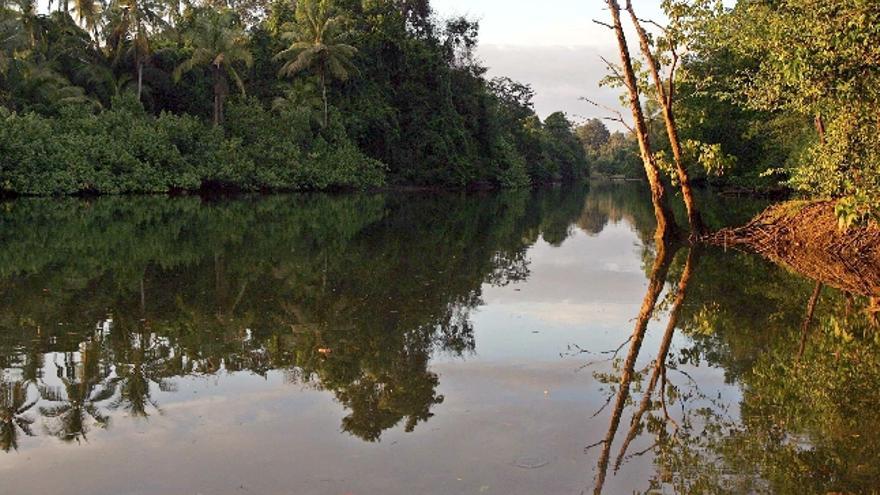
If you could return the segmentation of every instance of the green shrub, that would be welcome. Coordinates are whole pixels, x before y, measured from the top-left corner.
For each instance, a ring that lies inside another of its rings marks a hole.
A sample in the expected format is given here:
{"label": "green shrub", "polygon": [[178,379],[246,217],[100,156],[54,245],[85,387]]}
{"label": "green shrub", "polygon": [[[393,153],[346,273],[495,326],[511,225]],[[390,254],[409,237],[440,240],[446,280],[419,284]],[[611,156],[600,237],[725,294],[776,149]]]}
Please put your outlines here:
{"label": "green shrub", "polygon": [[305,190],[335,188],[364,188],[384,184],[384,165],[365,157],[338,129],[326,131],[333,137],[329,140],[314,134],[308,116],[292,112],[275,114],[267,111],[255,99],[229,105],[227,133],[192,116],[163,113],[156,117],[147,114],[135,99],[128,97],[115,99],[110,109],[97,114],[78,107],[63,108],[57,117],[46,117],[34,113],[18,114],[4,110],[0,117],[0,186],[4,191],[30,195],[53,195],[89,192],[112,194],[165,192],[174,189],[197,190],[210,182],[247,190],[272,189]]}

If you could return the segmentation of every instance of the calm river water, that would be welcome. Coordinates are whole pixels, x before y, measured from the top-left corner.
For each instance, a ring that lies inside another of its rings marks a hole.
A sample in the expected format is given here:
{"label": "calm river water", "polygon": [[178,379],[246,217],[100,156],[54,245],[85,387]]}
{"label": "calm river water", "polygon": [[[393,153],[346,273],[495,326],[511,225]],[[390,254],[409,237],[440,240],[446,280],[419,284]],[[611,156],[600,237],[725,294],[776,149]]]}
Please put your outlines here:
{"label": "calm river water", "polygon": [[[875,321],[863,310],[867,302],[816,284],[750,254],[654,245],[651,203],[641,184],[594,183],[587,187],[495,194],[410,194],[265,196],[218,200],[158,197],[18,200],[0,206],[0,494],[133,494],[577,494],[598,492],[785,493],[868,492],[880,485],[880,367]],[[742,222],[764,205],[741,198],[702,200],[712,227]]]}

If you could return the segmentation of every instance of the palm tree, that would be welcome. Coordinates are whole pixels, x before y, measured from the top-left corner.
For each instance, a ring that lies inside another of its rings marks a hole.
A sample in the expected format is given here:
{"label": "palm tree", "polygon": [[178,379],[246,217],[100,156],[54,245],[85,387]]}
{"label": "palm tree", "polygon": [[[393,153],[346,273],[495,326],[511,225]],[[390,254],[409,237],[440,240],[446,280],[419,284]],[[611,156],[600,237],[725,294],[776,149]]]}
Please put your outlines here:
{"label": "palm tree", "polygon": [[309,80],[297,80],[288,88],[284,90],[283,95],[273,99],[271,109],[277,112],[292,111],[306,114],[319,125],[323,123],[320,115],[323,110],[323,100],[315,83]]}
{"label": "palm tree", "polygon": [[94,36],[96,43],[98,40],[98,34],[97,27],[100,16],[101,4],[95,0],[74,0],[74,9],[79,22],[86,30],[88,32]]}
{"label": "palm tree", "polygon": [[113,381],[119,393],[108,405],[109,409],[126,411],[131,417],[147,417],[149,407],[161,412],[158,404],[152,397],[154,386],[163,392],[176,391],[176,385],[167,379],[167,351],[157,339],[142,329],[133,333],[124,333],[117,343],[115,370],[118,376]]}
{"label": "palm tree", "polygon": [[15,51],[22,46],[26,45],[24,33],[20,23],[11,16],[8,16],[6,11],[0,10],[0,42],[0,76],[4,76],[11,63],[14,58]]}
{"label": "palm tree", "polygon": [[[40,16],[37,11],[37,4],[35,0],[17,0],[13,2],[14,10],[11,11],[15,20],[19,23],[20,29],[20,34],[24,36],[25,42],[21,44],[31,49],[36,49]],[[18,41],[20,37],[9,38],[9,41]]]}
{"label": "palm tree", "polygon": [[342,81],[347,80],[357,69],[351,60],[358,50],[350,45],[340,42],[344,17],[333,14],[328,0],[302,0],[297,2],[296,23],[286,26],[281,38],[292,42],[290,46],[276,55],[275,60],[285,60],[279,72],[279,77],[291,77],[309,68],[317,73],[321,84],[324,107],[324,126],[328,123],[328,109],[326,79],[328,75]]}
{"label": "palm tree", "polygon": [[96,106],[97,102],[88,97],[82,88],[73,84],[65,77],[51,67],[49,63],[37,63],[25,61],[17,64],[15,73],[8,76],[13,80],[11,84],[11,93],[16,101],[23,102],[23,109],[34,110],[44,113],[51,113],[66,105],[89,105]]}
{"label": "palm tree", "polygon": [[111,21],[111,31],[107,38],[107,44],[111,51],[115,52],[117,58],[122,54],[124,45],[130,42],[128,53],[133,55],[136,68],[137,80],[137,94],[140,101],[143,91],[143,78],[144,66],[149,60],[151,53],[150,38],[152,26],[162,27],[166,24],[160,13],[160,7],[152,0],[114,0],[109,17]]}
{"label": "palm tree", "polygon": [[228,91],[227,77],[233,80],[244,97],[245,89],[243,82],[233,65],[242,61],[247,67],[253,66],[253,57],[247,47],[247,39],[234,13],[228,9],[221,12],[205,11],[199,16],[190,34],[190,42],[193,48],[193,54],[174,70],[174,78],[179,81],[182,74],[200,66],[209,65],[214,85],[214,124],[219,126],[223,118],[223,103]]}
{"label": "palm tree", "polygon": [[137,90],[136,83],[131,74],[125,73],[117,74],[112,67],[102,64],[97,63],[85,65],[76,71],[76,79],[83,82],[83,87],[87,88],[89,92],[99,98],[102,105],[109,106],[114,98],[126,93],[135,94]]}
{"label": "palm tree", "polygon": [[81,354],[82,360],[80,364],[82,376],[78,381],[75,376],[76,372],[66,374],[62,372],[62,367],[56,364],[59,376],[64,386],[64,393],[48,393],[46,398],[56,404],[48,407],[41,407],[40,412],[45,418],[58,420],[46,428],[48,432],[66,442],[85,440],[90,427],[88,422],[91,417],[93,424],[103,429],[109,424],[109,417],[100,410],[100,404],[115,396],[115,383],[112,379],[105,381],[105,371],[99,362],[100,356],[100,344],[93,342],[85,344]]}

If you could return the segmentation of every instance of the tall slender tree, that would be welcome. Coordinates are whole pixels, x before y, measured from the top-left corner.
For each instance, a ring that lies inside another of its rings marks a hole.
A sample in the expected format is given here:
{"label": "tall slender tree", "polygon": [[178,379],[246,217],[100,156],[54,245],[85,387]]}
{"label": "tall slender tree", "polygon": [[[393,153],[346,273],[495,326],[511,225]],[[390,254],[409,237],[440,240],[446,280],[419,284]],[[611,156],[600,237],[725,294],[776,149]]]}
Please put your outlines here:
{"label": "tall slender tree", "polygon": [[636,14],[631,0],[626,0],[626,9],[629,13],[639,39],[641,51],[647,62],[647,67],[655,86],[673,157],[674,166],[678,177],[691,229],[694,236],[699,236],[703,234],[705,229],[693,195],[689,174],[683,162],[682,149],[677,126],[673,109],[673,100],[675,92],[675,73],[678,62],[678,56],[675,45],[675,40],[670,39],[668,44],[671,57],[671,62],[668,77],[665,84],[660,72],[660,63],[652,51],[648,34]]}
{"label": "tall slender tree", "polygon": [[138,99],[141,99],[143,92],[143,76],[145,64],[149,62],[151,52],[150,37],[153,28],[165,25],[158,6],[153,0],[115,0],[111,8],[119,13],[113,17],[117,19],[108,38],[108,45],[120,56],[123,52],[123,45],[128,44],[128,51],[133,57],[136,70]]}
{"label": "tall slender tree", "polygon": [[607,26],[614,30],[617,40],[621,62],[621,68],[623,72],[620,76],[628,92],[630,106],[633,116],[636,134],[644,166],[650,187],[653,206],[658,224],[657,235],[665,237],[671,233],[670,229],[674,224],[673,217],[665,202],[665,190],[651,145],[648,129],[641,105],[638,85],[627,42],[620,17],[620,7],[617,0],[605,0],[612,15],[612,26]]}

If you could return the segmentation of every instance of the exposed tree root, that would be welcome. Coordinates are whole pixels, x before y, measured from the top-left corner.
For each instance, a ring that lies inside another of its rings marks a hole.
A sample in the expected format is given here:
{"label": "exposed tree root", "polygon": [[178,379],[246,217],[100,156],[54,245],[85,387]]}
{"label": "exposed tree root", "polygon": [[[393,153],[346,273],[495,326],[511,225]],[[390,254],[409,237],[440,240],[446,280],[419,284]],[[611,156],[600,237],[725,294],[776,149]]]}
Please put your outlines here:
{"label": "exposed tree root", "polygon": [[880,227],[873,225],[849,228],[845,233],[838,228],[833,201],[818,201],[814,202],[787,202],[771,206],[743,227],[724,229],[704,237],[704,241],[710,244],[753,251],[781,265],[824,284],[852,293],[875,298],[880,296]]}

